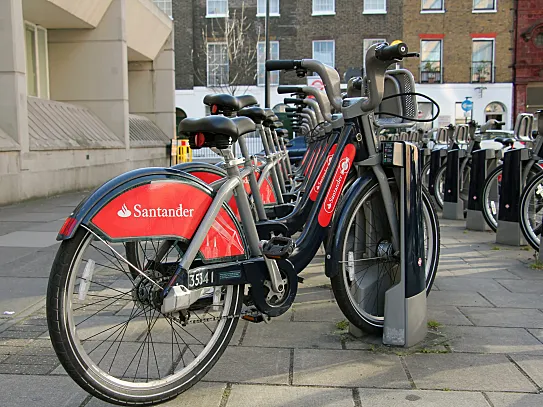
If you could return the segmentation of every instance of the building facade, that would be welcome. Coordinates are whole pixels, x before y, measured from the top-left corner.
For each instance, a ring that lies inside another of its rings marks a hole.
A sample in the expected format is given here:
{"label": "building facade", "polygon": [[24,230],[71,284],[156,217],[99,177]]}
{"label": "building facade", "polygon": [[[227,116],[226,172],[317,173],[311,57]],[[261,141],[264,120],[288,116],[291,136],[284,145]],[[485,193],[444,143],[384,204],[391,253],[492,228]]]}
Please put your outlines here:
{"label": "building facade", "polygon": [[526,112],[534,112],[543,108],[543,0],[528,0],[526,1],[515,1],[516,14],[515,35],[515,61],[513,66],[515,82],[515,109],[517,113]]}
{"label": "building facade", "polygon": [[[189,116],[198,117],[206,113],[202,100],[206,94],[218,92],[252,93],[264,105],[264,28],[265,0],[173,0],[173,15],[175,27],[176,65],[176,106]],[[315,58],[337,69],[344,81],[349,76],[360,72],[363,62],[364,51],[375,42],[392,41],[401,38],[403,21],[402,14],[403,0],[302,0],[296,1],[270,0],[270,34],[272,59],[290,59]],[[273,73],[271,77],[271,106],[281,103],[284,96],[278,95],[274,87],[278,84],[306,83],[308,79],[300,79],[293,73]],[[236,26],[242,26],[245,50],[237,59],[231,57],[234,46],[224,31],[233,32]],[[231,84],[235,78],[234,88],[224,84]],[[244,23],[238,23],[242,14]]]}
{"label": "building facade", "polygon": [[92,188],[118,174],[137,167],[169,164],[166,146],[175,133],[175,87],[173,25],[169,16],[150,0],[1,0],[0,8],[0,204],[75,190]]}
{"label": "building facade", "polygon": [[[418,84],[418,91],[431,97],[438,103],[441,109],[440,120],[433,123],[434,127],[455,123],[463,123],[471,118],[481,124],[493,118],[506,122],[504,129],[511,129],[514,123],[513,94],[513,37],[512,30],[514,18],[513,0],[404,0],[404,33],[403,38],[412,50],[420,50],[421,59],[408,59],[404,65],[413,72]],[[435,112],[430,104],[419,98],[419,115],[429,117]],[[465,113],[461,103],[467,98],[473,102],[473,110]]]}

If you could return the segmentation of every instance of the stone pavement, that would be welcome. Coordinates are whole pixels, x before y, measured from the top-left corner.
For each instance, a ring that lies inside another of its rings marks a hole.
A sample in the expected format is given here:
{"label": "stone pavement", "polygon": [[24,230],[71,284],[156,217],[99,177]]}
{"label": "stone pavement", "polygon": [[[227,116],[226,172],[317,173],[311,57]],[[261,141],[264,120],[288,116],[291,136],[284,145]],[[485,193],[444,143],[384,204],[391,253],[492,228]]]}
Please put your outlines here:
{"label": "stone pavement", "polygon": [[[294,307],[288,314],[268,325],[241,322],[234,340],[218,363],[202,382],[178,398],[167,403],[166,407],[317,406],[389,407],[393,406],[518,407],[543,406],[543,287],[543,270],[533,269],[533,251],[496,245],[493,233],[465,231],[462,222],[441,220],[442,253],[438,275],[428,302],[429,333],[426,342],[414,349],[388,348],[380,345],[379,338],[353,339],[345,329],[344,318],[334,301],[329,282],[323,274],[322,257],[317,257],[307,271]],[[64,219],[84,194],[72,194],[0,208],[0,407],[103,407],[107,404],[89,396],[64,374],[48,340],[44,306],[44,298],[50,266],[58,246],[54,239]],[[6,310],[15,314],[2,315]]]}

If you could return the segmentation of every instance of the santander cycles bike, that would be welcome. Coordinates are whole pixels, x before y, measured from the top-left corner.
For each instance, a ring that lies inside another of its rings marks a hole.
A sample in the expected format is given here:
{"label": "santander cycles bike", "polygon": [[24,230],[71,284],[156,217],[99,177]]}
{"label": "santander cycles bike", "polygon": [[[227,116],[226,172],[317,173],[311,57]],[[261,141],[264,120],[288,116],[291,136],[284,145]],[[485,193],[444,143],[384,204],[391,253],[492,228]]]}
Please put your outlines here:
{"label": "santander cycles bike", "polygon": [[[404,43],[372,45],[366,56],[366,79],[360,82],[365,96],[342,99],[338,72],[315,60],[267,61],[267,70],[316,71],[324,81],[330,111],[338,112],[327,138],[318,139],[307,160],[325,159],[326,166],[316,167],[310,177],[316,181],[306,187],[305,196],[320,186],[297,240],[281,234],[261,240],[250,201],[239,167],[245,159],[236,159],[230,147],[241,137],[255,131],[257,124],[248,117],[211,116],[201,119],[186,119],[180,124],[193,146],[214,148],[224,158],[226,177],[209,184],[189,173],[173,168],[142,168],[116,177],[95,190],[75,209],[58,234],[62,243],[53,264],[47,294],[47,316],[51,340],[64,369],[84,389],[103,400],[122,405],[148,405],[174,398],[202,379],[223,354],[241,317],[257,322],[282,315],[292,306],[303,270],[326,240],[326,275],[330,277],[337,302],[351,323],[367,331],[377,331],[383,327],[384,292],[397,281],[401,237],[398,210],[401,197],[393,168],[381,165],[375,115],[384,114],[381,107],[386,82],[414,87],[412,75],[404,70],[386,71],[389,66],[411,55]],[[424,255],[416,265],[425,272],[427,293],[431,289],[439,256],[439,225],[427,193],[423,191],[421,212],[424,226]],[[354,168],[357,180],[345,191],[346,180]],[[412,91],[400,86],[401,99],[407,102]],[[233,194],[240,220],[228,204]],[[292,176],[304,176],[295,168]],[[322,125],[311,129],[320,134]],[[411,103],[409,110],[418,111]]]}

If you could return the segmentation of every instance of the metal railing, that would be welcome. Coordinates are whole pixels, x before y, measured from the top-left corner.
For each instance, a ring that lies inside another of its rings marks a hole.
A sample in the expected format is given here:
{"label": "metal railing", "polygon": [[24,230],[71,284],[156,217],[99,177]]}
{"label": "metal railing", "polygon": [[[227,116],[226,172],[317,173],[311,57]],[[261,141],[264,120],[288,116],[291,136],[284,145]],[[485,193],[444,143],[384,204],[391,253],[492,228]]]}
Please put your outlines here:
{"label": "metal railing", "polygon": [[476,62],[472,62],[472,66],[470,71],[471,81],[473,83],[490,83],[494,82],[495,78],[495,68],[493,65],[492,61],[478,61]]}

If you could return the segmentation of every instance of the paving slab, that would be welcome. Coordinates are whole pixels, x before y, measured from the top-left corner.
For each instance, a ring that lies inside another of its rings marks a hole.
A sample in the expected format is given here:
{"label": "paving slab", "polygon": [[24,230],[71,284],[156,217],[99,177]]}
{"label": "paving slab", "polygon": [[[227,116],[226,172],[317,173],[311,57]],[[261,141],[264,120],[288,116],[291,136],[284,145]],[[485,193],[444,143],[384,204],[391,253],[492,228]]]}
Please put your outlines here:
{"label": "paving slab", "polygon": [[56,238],[58,234],[58,231],[54,232],[21,231],[20,231],[16,231],[2,236],[0,236],[0,247],[35,247],[40,248],[52,246],[57,243]]}
{"label": "paving slab", "polygon": [[334,323],[330,322],[302,322],[272,321],[272,324],[251,324],[249,325],[242,343],[243,346],[279,347],[285,348],[310,348],[333,349],[341,349],[341,337]]}
{"label": "paving slab", "polygon": [[[515,276],[522,279],[527,280],[543,280],[543,270],[531,269],[528,267],[519,267],[515,268],[512,268],[508,270]],[[533,263],[533,258],[532,261]]]}
{"label": "paving slab", "polygon": [[447,326],[452,325],[473,325],[458,309],[457,307],[451,306],[439,306],[433,305],[428,307],[427,314],[427,320],[432,320],[438,322],[443,325]]}
{"label": "paving slab", "polygon": [[88,395],[88,394],[70,379],[59,377],[31,376],[20,376],[0,375],[0,405],[7,407],[31,407],[35,406],[44,407],[72,407],[79,406]]}
{"label": "paving slab", "polygon": [[543,312],[536,309],[497,308],[469,307],[459,307],[460,311],[471,321],[477,326],[500,327],[529,328],[543,328]]}
{"label": "paving slab", "polygon": [[[438,271],[434,284],[437,284],[440,290],[445,291],[458,291],[475,292],[482,291],[486,292],[490,291],[503,292],[508,293],[507,289],[494,280],[492,279],[479,279],[467,277],[441,277]],[[511,282],[515,280],[507,280]]]}
{"label": "paving slab", "polygon": [[458,306],[485,307],[492,307],[493,305],[482,297],[481,295],[475,292],[457,291],[438,291],[434,292],[431,292],[427,300],[428,307],[437,306],[441,306],[445,305]]}
{"label": "paving slab", "polygon": [[351,350],[314,350],[294,349],[294,367],[293,384],[302,385],[335,386],[341,387],[410,388],[410,384],[398,356],[382,354],[374,352]]}
{"label": "paving slab", "polygon": [[270,384],[289,384],[290,349],[280,349],[240,347],[228,347],[217,363],[205,377],[206,381],[226,382],[239,383],[244,382]]}
{"label": "paving slab", "polygon": [[15,260],[7,264],[0,265],[0,276],[3,282],[6,283],[5,277],[17,277],[40,278],[48,278],[50,274],[51,269],[57,250],[53,245],[54,250],[42,249],[31,253],[26,256]]}
{"label": "paving slab", "polygon": [[515,279],[517,280],[498,279],[497,282],[503,286],[508,290],[514,293],[533,294],[543,294],[543,284],[534,284],[534,282],[530,280],[521,280]]}
{"label": "paving slab", "polygon": [[48,278],[26,278],[2,277],[0,287],[0,315],[6,311],[15,312],[10,318],[17,317],[23,311],[40,301],[45,297]]}
{"label": "paving slab", "polygon": [[526,353],[539,355],[543,355],[543,344],[527,331],[525,329],[513,328],[498,328],[467,326],[449,326],[441,329],[448,339],[448,342],[453,351],[460,352],[491,353]]}
{"label": "paving slab", "polygon": [[[33,225],[38,224],[35,222],[18,222],[0,221],[0,236],[17,231],[24,230],[24,229]],[[0,208],[0,213],[2,213],[2,211]]]}
{"label": "paving slab", "polygon": [[[200,382],[174,399],[159,405],[162,407],[219,407],[226,385],[222,383],[206,383]],[[96,398],[92,398],[88,404],[84,407],[96,407],[115,406],[112,404],[108,403]]]}
{"label": "paving slab", "polygon": [[66,218],[70,211],[68,210],[61,212],[47,212],[39,213],[25,212],[18,209],[13,213],[0,209],[0,221],[9,222],[48,222],[55,221]]}
{"label": "paving slab", "polygon": [[492,403],[493,407],[538,407],[543,406],[543,394],[535,394],[513,393],[508,393],[490,392],[486,395]]}
{"label": "paving slab", "polygon": [[312,388],[302,387],[273,386],[233,385],[227,406],[232,407],[252,407],[256,406],[261,407],[303,407],[307,406],[316,407],[346,407],[355,406],[351,389]]}
{"label": "paving slab", "polygon": [[64,217],[62,219],[50,222],[42,223],[34,223],[31,225],[21,230],[28,231],[51,232],[58,233],[62,227],[65,222],[65,221]]}
{"label": "paving slab", "polygon": [[528,375],[540,388],[543,388],[543,356],[527,355],[511,355],[511,357]]}
{"label": "paving slab", "polygon": [[413,354],[405,357],[407,367],[417,387],[421,389],[440,389],[483,391],[502,391],[535,392],[536,388],[504,355],[494,354],[473,354],[452,353],[448,354]]}
{"label": "paving slab", "polygon": [[404,407],[408,406],[419,407],[489,407],[482,393],[454,391],[456,392],[446,391],[414,390],[387,390],[365,389],[359,389],[359,393],[362,407]]}
{"label": "paving slab", "polygon": [[24,257],[37,251],[40,248],[16,247],[0,247],[0,265],[7,264]]}
{"label": "paving slab", "polygon": [[543,294],[514,293],[508,292],[502,292],[491,291],[487,292],[480,292],[489,301],[497,307],[518,308],[543,308]]}
{"label": "paving slab", "polygon": [[294,311],[293,320],[298,322],[303,321],[307,322],[314,321],[318,322],[323,321],[327,321],[336,323],[345,320],[345,317],[336,302],[330,301],[326,302],[323,302],[307,304],[295,304],[293,308]]}
{"label": "paving slab", "polygon": [[295,303],[301,303],[319,301],[329,301],[334,300],[334,298],[330,288],[328,287],[318,286],[316,287],[299,287],[296,296]]}

